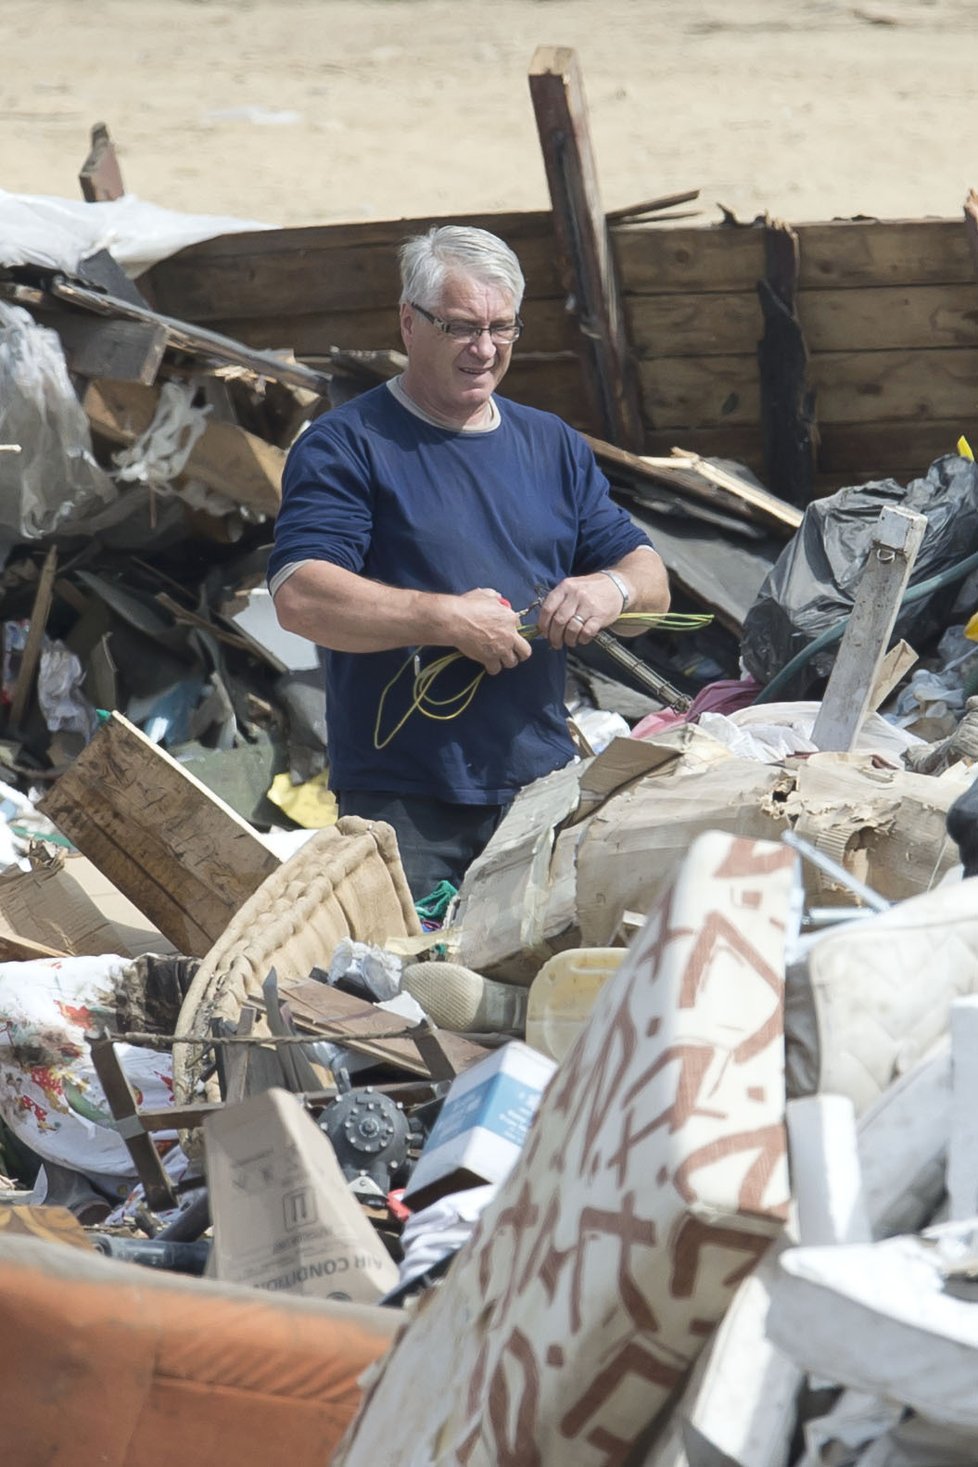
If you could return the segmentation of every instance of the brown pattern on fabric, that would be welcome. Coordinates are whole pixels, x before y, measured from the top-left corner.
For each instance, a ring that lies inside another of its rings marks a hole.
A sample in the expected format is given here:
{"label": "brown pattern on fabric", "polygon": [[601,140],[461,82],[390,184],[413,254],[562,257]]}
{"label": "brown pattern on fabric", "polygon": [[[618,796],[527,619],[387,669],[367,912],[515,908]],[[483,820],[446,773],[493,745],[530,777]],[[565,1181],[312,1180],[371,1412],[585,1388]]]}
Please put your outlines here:
{"label": "brown pattern on fabric", "polygon": [[[671,1399],[741,1279],[749,1274],[786,1212],[788,1192],[783,1121],[783,931],[794,856],[782,846],[713,834],[696,841],[677,880],[648,918],[631,952],[602,992],[590,1022],[552,1080],[519,1163],[428,1308],[402,1339],[381,1382],[337,1467],[375,1467],[375,1463],[474,1467],[621,1467],[649,1419]],[[427,1457],[392,1445],[393,1421],[404,1436],[403,1410],[433,1374],[440,1378],[424,1398]]]}

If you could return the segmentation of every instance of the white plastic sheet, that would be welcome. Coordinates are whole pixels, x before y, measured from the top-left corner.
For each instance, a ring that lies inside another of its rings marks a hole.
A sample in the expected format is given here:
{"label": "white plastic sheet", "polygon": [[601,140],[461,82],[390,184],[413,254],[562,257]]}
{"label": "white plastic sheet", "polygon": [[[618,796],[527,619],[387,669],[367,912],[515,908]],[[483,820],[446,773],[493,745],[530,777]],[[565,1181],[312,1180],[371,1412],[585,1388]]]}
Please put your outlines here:
{"label": "white plastic sheet", "polygon": [[267,223],[223,216],[185,214],[148,203],[132,193],[111,201],[93,203],[47,196],[8,193],[0,189],[0,265],[34,264],[75,274],[83,258],[106,248],[133,278],[160,260],[193,243],[223,234],[275,227]]}

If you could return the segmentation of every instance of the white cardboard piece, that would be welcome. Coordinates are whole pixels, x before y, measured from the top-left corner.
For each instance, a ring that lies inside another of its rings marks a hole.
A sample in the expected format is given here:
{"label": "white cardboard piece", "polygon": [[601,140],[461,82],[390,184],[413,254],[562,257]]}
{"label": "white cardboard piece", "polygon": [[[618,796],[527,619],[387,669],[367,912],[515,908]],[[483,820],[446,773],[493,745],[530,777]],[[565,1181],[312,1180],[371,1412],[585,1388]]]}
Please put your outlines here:
{"label": "white cardboard piece", "polygon": [[274,1088],[211,1115],[205,1125],[206,1166],[214,1230],[213,1277],[270,1291],[373,1304],[398,1283],[398,1270],[350,1190],[328,1138],[291,1093]]}

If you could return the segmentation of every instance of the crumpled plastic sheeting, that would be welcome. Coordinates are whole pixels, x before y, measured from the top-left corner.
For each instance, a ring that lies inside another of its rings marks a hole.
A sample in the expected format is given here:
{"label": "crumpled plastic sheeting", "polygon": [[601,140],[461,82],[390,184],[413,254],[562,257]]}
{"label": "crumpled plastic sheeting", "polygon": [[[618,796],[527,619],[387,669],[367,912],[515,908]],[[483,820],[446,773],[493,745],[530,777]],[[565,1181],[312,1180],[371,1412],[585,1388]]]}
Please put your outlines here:
{"label": "crumpled plastic sheeting", "polygon": [[47,727],[51,732],[66,731],[82,734],[87,742],[94,734],[98,721],[96,710],[82,692],[86,672],[79,658],[60,642],[46,641],[40,656],[37,690],[38,702]]}
{"label": "crumpled plastic sheeting", "polygon": [[8,193],[0,189],[0,263],[8,266],[32,264],[76,274],[83,258],[107,248],[130,276],[137,276],[156,262],[189,245],[217,235],[275,227],[261,222],[222,216],[184,214],[143,201],[132,193],[115,200],[92,203],[55,197]]}
{"label": "crumpled plastic sheeting", "polygon": [[[741,652],[747,671],[765,686],[795,655],[851,611],[882,508],[891,507],[924,514],[928,527],[910,577],[911,587],[952,568],[972,553],[978,540],[978,464],[952,453],[934,461],[923,478],[912,480],[905,488],[892,479],[875,481],[816,500],[806,508],[800,527],[766,577],[744,622]],[[893,640],[904,638],[917,649],[945,625],[959,587],[951,583],[902,609],[894,627]],[[814,680],[827,675],[835,659],[837,644],[817,654],[782,691],[785,697],[799,697]]]}
{"label": "crumpled plastic sheeting", "polygon": [[16,540],[42,538],[80,513],[117,498],[116,487],[97,463],[92,452],[89,423],[71,384],[58,333],[38,325],[26,310],[0,302],[0,444],[13,445],[20,450],[0,452],[0,539]]}

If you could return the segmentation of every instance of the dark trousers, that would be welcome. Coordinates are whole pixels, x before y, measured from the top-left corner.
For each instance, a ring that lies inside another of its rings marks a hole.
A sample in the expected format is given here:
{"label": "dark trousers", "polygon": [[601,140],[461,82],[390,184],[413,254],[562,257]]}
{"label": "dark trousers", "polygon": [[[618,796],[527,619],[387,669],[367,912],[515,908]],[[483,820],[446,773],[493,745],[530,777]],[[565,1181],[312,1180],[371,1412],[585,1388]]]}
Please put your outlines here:
{"label": "dark trousers", "polygon": [[460,805],[423,797],[405,796],[387,792],[337,791],[339,814],[386,822],[394,828],[409,888],[415,901],[422,901],[445,879],[458,888],[469,865],[482,851],[508,809],[508,805]]}

